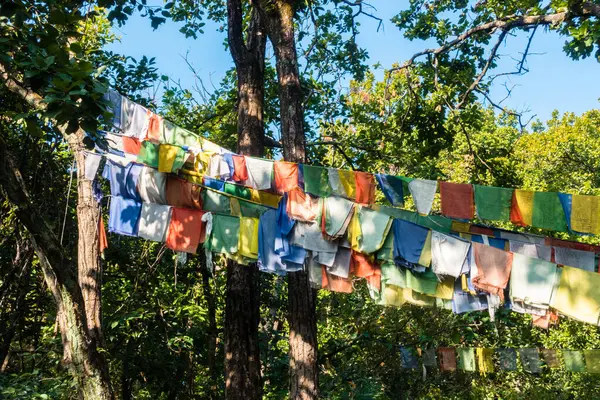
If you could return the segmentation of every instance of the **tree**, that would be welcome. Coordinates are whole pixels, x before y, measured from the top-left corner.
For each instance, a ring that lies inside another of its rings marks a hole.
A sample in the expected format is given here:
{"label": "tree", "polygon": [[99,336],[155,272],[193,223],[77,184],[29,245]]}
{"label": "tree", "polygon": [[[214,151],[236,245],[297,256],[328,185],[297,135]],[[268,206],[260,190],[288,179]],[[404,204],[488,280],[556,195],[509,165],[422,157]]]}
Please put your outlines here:
{"label": "tree", "polygon": [[[258,288],[258,269],[255,263],[245,266],[230,260],[227,264],[227,277],[225,331],[225,353],[226,399],[258,399],[262,397],[260,357],[258,339],[258,328],[260,316],[260,296]],[[237,120],[238,154],[262,158],[264,150],[264,124],[263,119],[264,97],[265,50],[266,40],[263,30],[262,18],[256,10],[252,8],[245,41],[243,31],[243,8],[240,0],[229,0],[227,4],[228,34],[229,47],[236,67],[238,100],[237,105]]]}

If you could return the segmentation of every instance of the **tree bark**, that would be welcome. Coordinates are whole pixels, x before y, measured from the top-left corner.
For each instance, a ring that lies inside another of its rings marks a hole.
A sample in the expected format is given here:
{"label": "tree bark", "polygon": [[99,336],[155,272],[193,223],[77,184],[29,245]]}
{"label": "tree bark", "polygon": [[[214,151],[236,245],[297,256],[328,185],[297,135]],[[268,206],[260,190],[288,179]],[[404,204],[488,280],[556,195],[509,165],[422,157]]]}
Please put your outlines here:
{"label": "tree bark", "polygon": [[[264,0],[256,2],[265,21],[266,30],[275,52],[277,73],[278,77],[281,120],[281,137],[284,160],[300,163],[305,163],[305,142],[303,112],[303,94],[300,82],[296,50],[294,26],[294,0]],[[288,291],[289,313],[288,318],[290,330],[290,399],[318,399],[317,329],[315,308],[316,292],[310,286],[306,271],[288,273]]]}
{"label": "tree bark", "polygon": [[81,129],[69,137],[69,144],[76,160],[77,168],[78,199],[77,204],[78,246],[77,260],[78,264],[78,281],[82,291],[85,307],[87,326],[91,337],[97,342],[98,346],[103,346],[104,342],[101,327],[101,268],[99,252],[99,243],[98,220],[100,216],[100,208],[93,194],[92,181],[85,178],[85,157],[83,141],[84,133]]}
{"label": "tree bark", "polygon": [[4,190],[10,202],[16,206],[16,215],[30,233],[30,239],[41,266],[46,283],[52,294],[57,305],[57,319],[60,329],[64,351],[63,361],[76,381],[80,396],[85,399],[114,399],[107,364],[102,353],[98,352],[95,341],[88,331],[83,296],[75,274],[75,267],[70,259],[65,255],[57,238],[40,212],[33,204],[26,189],[23,179],[5,145],[4,140],[0,137],[0,185]]}
{"label": "tree bark", "polygon": [[[225,386],[226,399],[262,399],[262,389],[258,332],[260,316],[259,302],[258,271],[256,264],[245,266],[229,259],[227,266],[225,324],[224,331],[226,388]],[[264,127],[263,118],[264,96],[264,58],[266,42],[260,15],[253,9],[246,40],[244,42],[242,5],[240,0],[228,0],[228,40],[232,57],[236,66],[238,93],[237,120],[238,142],[238,154],[262,157],[264,149]]]}

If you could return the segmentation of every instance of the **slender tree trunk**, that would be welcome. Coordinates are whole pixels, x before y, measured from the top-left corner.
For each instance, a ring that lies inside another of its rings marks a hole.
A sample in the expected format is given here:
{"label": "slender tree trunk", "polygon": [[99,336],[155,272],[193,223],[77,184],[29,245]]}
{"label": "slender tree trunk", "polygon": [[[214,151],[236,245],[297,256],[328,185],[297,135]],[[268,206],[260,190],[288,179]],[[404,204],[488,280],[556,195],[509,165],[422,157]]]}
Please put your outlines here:
{"label": "slender tree trunk", "polygon": [[95,341],[88,333],[83,296],[75,274],[76,267],[64,253],[58,239],[40,212],[33,204],[27,192],[23,179],[7,149],[3,138],[0,137],[0,184],[12,204],[16,206],[17,217],[29,232],[32,245],[40,263],[46,283],[52,294],[57,305],[57,321],[60,328],[64,351],[63,361],[76,381],[80,396],[84,399],[110,399],[114,398],[110,382],[107,364],[102,353],[98,352]]}
{"label": "slender tree trunk", "polygon": [[[301,163],[305,162],[305,142],[303,112],[303,95],[300,83],[294,33],[294,0],[262,0],[257,3],[265,20],[265,24],[269,38],[275,51],[281,113],[281,132],[284,160]],[[290,330],[290,399],[316,399],[318,394],[317,333],[315,307],[316,290],[311,289],[306,271],[288,273],[289,326]]]}
{"label": "slender tree trunk", "polygon": [[77,166],[77,180],[78,188],[77,213],[78,235],[78,251],[77,255],[78,271],[78,280],[84,300],[87,324],[90,336],[94,339],[99,346],[103,346],[103,341],[101,325],[101,267],[99,253],[99,243],[98,220],[100,216],[99,206],[93,194],[92,181],[85,178],[85,156],[83,142],[84,132],[80,130],[69,137],[70,148],[74,155]]}
{"label": "slender tree trunk", "polygon": [[[258,334],[260,316],[258,278],[258,270],[256,264],[245,266],[228,260],[227,270],[225,324],[224,330],[226,386],[225,393],[227,399],[261,399],[262,395],[261,373]],[[262,156],[264,149],[264,132],[263,115],[264,93],[264,58],[266,39],[262,31],[262,24],[259,13],[253,10],[245,41],[244,41],[242,4],[240,0],[228,0],[228,38],[231,54],[236,66],[238,89],[238,153],[242,155],[255,156]]]}

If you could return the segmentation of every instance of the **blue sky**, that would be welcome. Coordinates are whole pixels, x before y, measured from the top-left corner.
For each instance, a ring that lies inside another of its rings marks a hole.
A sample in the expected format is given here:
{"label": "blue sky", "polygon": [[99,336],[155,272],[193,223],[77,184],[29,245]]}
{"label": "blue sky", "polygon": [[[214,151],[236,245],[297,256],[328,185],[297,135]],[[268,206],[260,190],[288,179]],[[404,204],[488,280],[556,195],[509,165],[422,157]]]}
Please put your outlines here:
{"label": "blue sky", "polygon": [[[600,64],[593,58],[575,61],[567,57],[562,50],[565,38],[539,29],[531,47],[531,53],[544,53],[528,57],[529,73],[522,76],[514,76],[505,82],[510,87],[515,86],[510,97],[502,105],[518,110],[531,110],[528,115],[535,115],[543,121],[549,118],[553,110],[557,109],[561,112],[571,111],[580,114],[588,109],[599,108],[600,80],[596,79],[600,70]],[[199,35],[198,40],[187,39],[178,30],[178,26],[173,23],[165,23],[154,32],[150,26],[149,21],[138,16],[133,16],[124,27],[114,29],[120,40],[109,47],[113,51],[138,58],[144,56],[155,57],[159,72],[179,81],[184,88],[192,88],[195,83],[195,78],[182,57],[186,56],[208,89],[218,85],[225,72],[233,65],[230,54],[224,47],[225,33],[217,32],[218,25],[207,23],[204,34]],[[397,62],[401,63],[417,52],[432,45],[419,41],[411,42],[403,38],[400,31],[388,20],[401,9],[390,0],[372,0],[372,4],[376,7],[374,14],[384,19],[383,29],[377,32],[377,22],[363,17],[358,38],[359,44],[369,52],[371,66],[379,62],[385,69]],[[504,71],[511,70],[517,63],[509,57],[519,58],[528,40],[525,36],[509,37],[508,43],[500,48],[499,53],[505,56],[499,64]],[[492,88],[492,98],[497,102],[505,97],[506,90],[501,80]]]}

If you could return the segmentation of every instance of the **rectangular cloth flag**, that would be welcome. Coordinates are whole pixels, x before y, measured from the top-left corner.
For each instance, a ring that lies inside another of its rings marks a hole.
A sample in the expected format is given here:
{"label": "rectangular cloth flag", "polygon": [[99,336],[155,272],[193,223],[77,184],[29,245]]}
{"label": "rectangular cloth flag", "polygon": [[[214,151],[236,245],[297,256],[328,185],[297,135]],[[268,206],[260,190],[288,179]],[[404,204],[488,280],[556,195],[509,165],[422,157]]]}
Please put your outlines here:
{"label": "rectangular cloth flag", "polygon": [[401,364],[403,368],[408,369],[416,369],[418,366],[418,359],[416,355],[415,349],[408,347],[404,346],[400,348],[401,360]]}
{"label": "rectangular cloth flag", "polygon": [[564,211],[557,192],[535,192],[534,196],[532,218],[532,226],[539,228],[563,232],[567,232],[568,228]]}
{"label": "rectangular cloth flag", "polygon": [[587,370],[588,373],[600,374],[600,350],[594,349],[592,350],[584,350],[585,361]]}
{"label": "rectangular cloth flag", "polygon": [[[374,203],[375,199],[375,191],[376,187],[374,175],[366,172],[354,171],[356,186],[356,195],[355,199],[356,203],[369,205]],[[329,195],[330,191],[327,192]]]}
{"label": "rectangular cloth flag", "polygon": [[472,372],[476,371],[476,367],[475,348],[457,348],[456,350],[458,357],[458,369],[465,371]]}
{"label": "rectangular cloth flag", "polygon": [[394,206],[398,206],[402,207],[404,204],[404,189],[405,181],[398,177],[390,175],[381,174],[377,174],[376,177],[379,185],[387,200]]}
{"label": "rectangular cloth flag", "polygon": [[565,266],[562,271],[559,281],[558,288],[552,298],[551,306],[567,316],[598,326],[600,315],[600,292],[598,289],[600,286],[600,274],[586,271],[581,269]]}
{"label": "rectangular cloth flag", "polygon": [[600,234],[600,196],[574,195],[572,197],[571,223],[571,227],[573,231],[584,233]]}
{"label": "rectangular cloth flag", "polygon": [[475,211],[473,193],[473,186],[469,184],[460,184],[440,181],[441,211],[442,215],[452,218],[467,220],[473,219]]}
{"label": "rectangular cloth flag", "polygon": [[479,218],[483,219],[499,221],[509,221],[513,194],[514,190],[512,189],[489,186],[473,185],[476,210]]}
{"label": "rectangular cloth flag", "polygon": [[299,186],[298,164],[290,162],[282,161],[275,161],[273,167],[274,184],[274,188],[277,192],[281,193],[285,193]]}
{"label": "rectangular cloth flag", "polygon": [[331,189],[329,183],[328,172],[327,168],[321,167],[319,166],[303,165],[304,183],[304,189],[306,193],[309,193],[317,197],[328,197],[331,193]]}
{"label": "rectangular cloth flag", "polygon": [[501,348],[496,350],[499,360],[499,366],[501,370],[508,371],[513,371],[517,369],[516,354],[515,349],[511,348]]}
{"label": "rectangular cloth flag", "polygon": [[542,349],[541,352],[543,358],[545,363],[548,367],[549,368],[559,368],[560,366],[560,361],[557,350],[551,349]]}
{"label": "rectangular cloth flag", "polygon": [[490,373],[494,371],[494,365],[492,357],[493,353],[493,349],[485,348],[477,348],[476,351],[478,362],[478,368],[481,374],[485,374]]}
{"label": "rectangular cloth flag", "polygon": [[457,367],[456,353],[455,348],[445,347],[439,347],[438,350],[438,357],[440,364],[440,371],[455,371]]}
{"label": "rectangular cloth flag", "polygon": [[562,353],[565,364],[566,370],[572,372],[585,372],[586,368],[584,359],[581,351],[576,351],[563,350]]}
{"label": "rectangular cloth flag", "polygon": [[205,225],[201,220],[202,216],[205,212],[198,210],[194,210],[174,207],[171,211],[171,218],[166,240],[166,246],[171,249],[177,251],[182,251],[190,253],[195,253],[199,243],[204,241]]}
{"label": "rectangular cloth flag", "polygon": [[519,349],[519,353],[524,370],[533,373],[541,373],[541,362],[537,348],[523,348]]}

